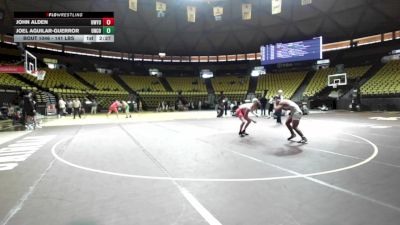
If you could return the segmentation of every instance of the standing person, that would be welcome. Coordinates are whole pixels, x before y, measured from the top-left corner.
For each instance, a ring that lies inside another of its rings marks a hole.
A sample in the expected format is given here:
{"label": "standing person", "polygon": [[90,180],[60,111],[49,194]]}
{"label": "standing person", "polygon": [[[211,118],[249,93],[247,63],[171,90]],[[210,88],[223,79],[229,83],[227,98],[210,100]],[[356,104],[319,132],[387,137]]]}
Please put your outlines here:
{"label": "standing person", "polygon": [[86,111],[89,111],[89,108],[87,107],[91,106],[92,102],[87,98],[85,96],[85,98],[81,104],[81,114],[85,119],[86,117]]}
{"label": "standing person", "polygon": [[179,91],[178,94],[177,101],[176,99],[175,103],[178,103],[180,110],[185,111],[189,110],[191,106],[191,103],[182,95],[182,91]]}
{"label": "standing person", "polygon": [[73,109],[73,118],[74,120],[76,116],[78,113],[79,118],[81,118],[81,109],[82,105],[79,99],[80,98],[75,98],[77,99],[74,99],[72,103]]}
{"label": "standing person", "polygon": [[125,112],[126,118],[128,118],[128,115],[130,119],[131,117],[129,104],[125,101],[122,101],[122,107],[124,108]]}
{"label": "standing person", "polygon": [[252,122],[256,123],[257,122],[249,118],[248,113],[249,115],[249,111],[257,117],[259,116],[253,112],[259,107],[260,103],[257,98],[252,99],[252,103],[247,103],[240,105],[236,111],[236,115],[242,122],[240,126],[239,134],[242,138],[243,137],[249,134],[245,132],[250,123]]}
{"label": "standing person", "polygon": [[278,90],[278,92],[276,96],[275,95],[275,100],[274,105],[275,113],[277,121],[278,124],[282,124],[281,118],[282,114],[282,110],[276,110],[276,109],[280,102],[281,101],[283,100],[283,92],[282,90]]}
{"label": "standing person", "polygon": [[198,103],[198,109],[201,110],[202,108],[202,104],[201,99]]}
{"label": "standing person", "polygon": [[32,92],[28,92],[23,98],[23,108],[25,120],[25,127],[29,130],[35,129],[35,123],[36,125],[35,119],[36,109],[35,111],[34,102],[32,96]]}
{"label": "standing person", "polygon": [[58,103],[59,107],[59,114],[60,116],[64,116],[66,112],[66,102],[62,99],[64,98],[60,98]]}
{"label": "standing person", "polygon": [[227,116],[227,112],[229,107],[228,104],[228,98],[225,98],[223,101],[224,108],[224,112],[225,116]]}
{"label": "standing person", "polygon": [[162,105],[161,107],[162,103],[160,101],[156,109],[156,112],[161,112],[162,110]]}
{"label": "standing person", "polygon": [[138,112],[138,105],[136,101],[132,101],[132,108],[133,112]]}
{"label": "standing person", "polygon": [[40,114],[36,111],[38,111],[37,108],[37,102],[36,95],[34,94],[32,94],[32,100],[35,113],[35,114],[33,118],[34,127],[37,128],[42,128],[40,124],[41,124],[41,120],[38,119],[38,114]]}
{"label": "standing person", "polygon": [[9,103],[7,109],[7,115],[9,118],[13,118],[15,114],[15,109],[13,104],[11,103]]}
{"label": "standing person", "polygon": [[224,106],[223,102],[225,98],[225,96],[223,90],[222,92],[221,90],[220,95],[217,101],[217,117],[222,117],[223,113]]}
{"label": "standing person", "polygon": [[118,113],[118,108],[119,106],[120,108],[121,104],[118,100],[115,100],[110,106],[107,114],[107,118],[112,112],[116,113],[117,117],[118,118],[119,118]]}
{"label": "standing person", "polygon": [[266,116],[266,109],[267,101],[266,97],[268,90],[264,90],[263,96],[260,98],[261,108],[261,116]]}
{"label": "standing person", "polygon": [[298,143],[307,143],[308,140],[298,128],[299,123],[302,116],[302,112],[299,106],[294,102],[290,100],[282,100],[278,105],[275,110],[280,110],[284,109],[286,110],[290,110],[290,114],[286,122],[286,125],[289,130],[291,134],[291,135],[288,139],[289,141],[296,137],[296,135],[294,131],[296,131],[296,133],[300,135],[301,139]]}
{"label": "standing person", "polygon": [[274,108],[274,104],[275,102],[274,97],[271,97],[269,101],[268,115],[268,119],[271,118],[271,112],[272,112]]}
{"label": "standing person", "polygon": [[72,113],[73,103],[70,98],[69,100],[68,98],[67,103],[67,112],[70,116]]}
{"label": "standing person", "polygon": [[97,114],[97,108],[98,104],[96,100],[97,99],[93,99],[92,101],[91,110],[91,114]]}
{"label": "standing person", "polygon": [[166,110],[166,103],[167,102],[163,101],[161,103],[161,109],[164,113]]}
{"label": "standing person", "polygon": [[143,111],[142,102],[141,100],[137,100],[139,101],[138,109],[139,107],[139,112],[142,112]]}

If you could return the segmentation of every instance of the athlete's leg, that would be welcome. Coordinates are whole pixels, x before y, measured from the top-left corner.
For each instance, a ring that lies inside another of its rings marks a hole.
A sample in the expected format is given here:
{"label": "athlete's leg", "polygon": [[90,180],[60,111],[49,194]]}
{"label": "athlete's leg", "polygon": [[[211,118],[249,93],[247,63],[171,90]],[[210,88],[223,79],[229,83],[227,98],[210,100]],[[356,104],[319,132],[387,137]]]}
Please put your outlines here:
{"label": "athlete's leg", "polygon": [[287,139],[290,140],[296,137],[296,135],[293,130],[293,128],[291,124],[293,122],[294,122],[291,116],[289,116],[289,117],[286,121],[286,125],[289,130],[291,134],[291,136]]}
{"label": "athlete's leg", "polygon": [[302,137],[303,140],[307,140],[304,136],[301,130],[298,128],[300,120],[294,120],[293,123],[293,128],[296,132],[298,134]]}
{"label": "athlete's leg", "polygon": [[246,132],[247,127],[249,126],[252,121],[251,120],[248,116],[245,116],[244,119],[246,122],[246,123],[242,132],[243,134],[248,135]]}
{"label": "athlete's leg", "polygon": [[242,122],[240,126],[239,135],[242,135],[243,131],[243,128],[246,123],[246,121],[243,116],[240,116],[239,118],[241,121]]}

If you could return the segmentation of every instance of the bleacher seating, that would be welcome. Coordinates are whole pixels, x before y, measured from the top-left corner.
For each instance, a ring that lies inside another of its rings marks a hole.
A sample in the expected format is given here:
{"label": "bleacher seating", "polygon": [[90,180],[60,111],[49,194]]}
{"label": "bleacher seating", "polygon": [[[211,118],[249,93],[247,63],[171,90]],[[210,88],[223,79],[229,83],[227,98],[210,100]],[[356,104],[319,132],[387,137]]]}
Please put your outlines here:
{"label": "bleacher seating", "polygon": [[93,90],[89,90],[88,93],[90,96],[94,96],[96,99],[99,105],[104,108],[108,108],[111,104],[113,102],[116,100],[120,100],[121,101],[123,100],[128,101],[129,99],[129,93],[126,91],[109,91]]}
{"label": "bleacher seating", "polygon": [[[320,70],[316,72],[316,73],[308,85],[303,95],[309,97],[313,96],[319,92],[328,85],[327,84],[328,75],[332,75],[336,73],[336,72],[335,68],[329,68],[321,70]],[[355,67],[345,68],[345,72],[347,75],[347,79],[350,80],[358,78],[360,78],[372,67],[370,66],[361,66],[359,67]]]}
{"label": "bleacher seating", "polygon": [[180,91],[199,92],[207,92],[207,89],[204,80],[198,77],[167,77],[166,79],[174,91]]}
{"label": "bleacher seating", "polygon": [[45,103],[50,102],[47,95],[42,91],[38,90],[36,90],[35,92],[34,90],[35,100],[39,103]]}
{"label": "bleacher seating", "polygon": [[29,85],[24,82],[19,80],[12,75],[10,74],[4,73],[0,73],[0,85],[11,86],[24,87],[26,89],[30,89],[30,85]]}
{"label": "bleacher seating", "polygon": [[27,74],[24,74],[23,76],[45,89],[54,88],[71,89],[84,90],[89,89],[66,71],[67,70],[61,69],[54,69],[56,70],[48,69],[43,69],[46,71],[46,75],[44,80],[37,80],[37,78]]}
{"label": "bleacher seating", "polygon": [[90,99],[95,98],[100,106],[100,107],[107,108],[115,99],[122,100],[128,100],[129,98],[129,93],[125,91],[111,91],[93,90],[89,90],[85,91],[81,90],[66,89],[54,88],[50,88],[50,91],[55,92],[58,98],[62,97],[64,99],[71,99],[78,98],[82,100],[86,98]]}
{"label": "bleacher seating", "polygon": [[[152,109],[157,108],[160,102],[164,101],[170,105],[170,106],[174,106],[178,98],[178,93],[176,92],[169,92],[163,91],[161,92],[138,92],[138,93],[142,99],[145,105],[148,109]],[[207,92],[182,92],[182,96],[189,102],[193,102],[195,106],[197,106],[199,101],[203,102],[207,101]]]}
{"label": "bleacher seating", "polygon": [[105,74],[94,72],[78,72],[77,74],[83,79],[97,88],[97,89],[102,90],[103,90],[124,91],[123,87],[120,86],[109,74]]}
{"label": "bleacher seating", "polygon": [[125,75],[121,75],[121,79],[132,89],[136,91],[151,91],[149,92],[156,91],[166,91],[162,84],[161,83],[156,77],[150,76],[141,76]]}
{"label": "bleacher seating", "polygon": [[275,73],[269,73],[265,75],[260,76],[258,79],[256,91],[257,96],[261,96],[264,90],[268,90],[267,98],[271,98],[277,94],[278,90],[283,90],[283,96],[288,99],[292,98],[292,97],[303,81],[306,77],[307,71],[303,71],[299,72],[295,72]]}
{"label": "bleacher seating", "polygon": [[372,66],[369,65],[367,66],[353,67],[349,68],[345,68],[345,72],[347,73],[347,79],[351,80],[354,79],[361,78]]}
{"label": "bleacher seating", "polygon": [[69,99],[79,98],[82,99],[88,96],[86,92],[87,91],[81,90],[71,89],[53,88],[49,88],[49,92],[50,91],[56,94],[57,98],[63,98],[64,100]]}
{"label": "bleacher seating", "polygon": [[387,95],[400,94],[400,61],[391,61],[382,68],[370,79],[361,87],[361,94],[365,96],[370,95]]}
{"label": "bleacher seating", "polygon": [[[246,98],[247,92],[248,91],[227,91],[229,92],[224,92],[224,94],[228,101],[232,101],[231,102],[235,101],[243,103]],[[216,98],[218,99],[220,95],[220,93],[216,92]]]}
{"label": "bleacher seating", "polygon": [[247,91],[249,87],[249,83],[250,77],[248,76],[240,76],[242,77],[234,76],[222,76],[220,77],[215,77],[211,79],[212,85],[216,93],[222,91],[226,92],[224,93],[230,92]]}
{"label": "bleacher seating", "polygon": [[[11,87],[16,87],[20,88],[20,91],[30,91],[34,93],[36,101],[39,103],[44,103],[48,102],[48,100],[43,92],[39,90],[35,87],[33,87],[20,80],[13,76],[20,76],[19,74],[11,75],[13,74],[0,73],[0,86]],[[5,90],[6,92],[9,90]]]}
{"label": "bleacher seating", "polygon": [[307,86],[305,91],[304,91],[303,95],[309,97],[313,96],[319,92],[324,88],[327,86],[328,75],[336,74],[335,73],[335,68],[328,68],[326,69],[318,70]]}

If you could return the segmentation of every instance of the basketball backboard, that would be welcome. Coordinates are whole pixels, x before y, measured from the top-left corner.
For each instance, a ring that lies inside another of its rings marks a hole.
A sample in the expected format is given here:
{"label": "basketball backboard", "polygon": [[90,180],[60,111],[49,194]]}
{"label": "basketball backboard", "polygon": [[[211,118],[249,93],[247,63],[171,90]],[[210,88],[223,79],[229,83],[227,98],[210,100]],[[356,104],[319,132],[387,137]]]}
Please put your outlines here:
{"label": "basketball backboard", "polygon": [[27,73],[31,75],[33,75],[34,72],[37,71],[37,58],[32,54],[29,51],[25,50],[25,62],[24,64],[26,72]]}
{"label": "basketball backboard", "polygon": [[328,75],[328,86],[335,87],[345,85],[347,85],[347,74],[345,73],[341,73],[343,74],[338,74]]}
{"label": "basketball backboard", "polygon": [[44,80],[46,73],[46,71],[42,70],[38,70],[37,63],[37,57],[33,55],[33,54],[26,50],[25,51],[25,60],[24,65],[26,73],[33,76],[37,78],[37,80]]}

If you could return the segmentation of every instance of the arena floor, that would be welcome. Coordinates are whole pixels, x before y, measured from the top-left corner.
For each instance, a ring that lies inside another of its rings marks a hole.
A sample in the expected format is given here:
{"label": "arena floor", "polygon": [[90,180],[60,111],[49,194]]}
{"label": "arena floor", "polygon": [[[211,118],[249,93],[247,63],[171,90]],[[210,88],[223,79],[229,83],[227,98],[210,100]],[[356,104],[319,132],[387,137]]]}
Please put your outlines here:
{"label": "arena floor", "polygon": [[32,132],[15,131],[3,126],[0,150],[0,225],[85,225],[144,224],[148,225],[179,224],[314,225],[362,225],[367,224],[398,225],[400,220],[400,113],[361,113],[339,112],[317,113],[303,117],[300,126],[309,141],[307,145],[285,140],[290,135],[285,126],[275,124],[273,119],[260,118],[248,128],[249,136],[242,138],[238,136],[239,119],[230,117],[215,118],[215,111],[199,112],[134,114],[132,119],[109,117],[103,115],[89,116],[83,119],[62,118],[49,120],[43,128]]}

